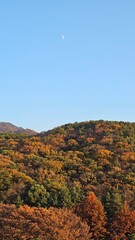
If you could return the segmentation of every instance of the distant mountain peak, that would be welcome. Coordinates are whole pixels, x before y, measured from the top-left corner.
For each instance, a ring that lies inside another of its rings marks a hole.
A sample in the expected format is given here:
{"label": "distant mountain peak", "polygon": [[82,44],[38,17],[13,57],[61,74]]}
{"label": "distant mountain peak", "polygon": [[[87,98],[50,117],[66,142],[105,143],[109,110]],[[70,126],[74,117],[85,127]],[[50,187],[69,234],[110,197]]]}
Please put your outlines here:
{"label": "distant mountain peak", "polygon": [[12,124],[13,123],[5,122],[0,122],[0,134],[3,133],[22,133],[30,135],[34,135],[38,133],[33,130],[29,129],[25,129],[21,127],[18,127]]}

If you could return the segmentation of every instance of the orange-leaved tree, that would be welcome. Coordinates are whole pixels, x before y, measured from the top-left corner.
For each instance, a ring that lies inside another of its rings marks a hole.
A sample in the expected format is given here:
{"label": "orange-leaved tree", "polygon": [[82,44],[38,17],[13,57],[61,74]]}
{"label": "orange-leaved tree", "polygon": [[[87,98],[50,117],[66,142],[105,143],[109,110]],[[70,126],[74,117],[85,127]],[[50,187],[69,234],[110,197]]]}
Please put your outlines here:
{"label": "orange-leaved tree", "polygon": [[82,222],[81,218],[75,215],[71,210],[51,208],[49,209],[42,208],[30,207],[26,205],[16,209],[14,205],[4,205],[0,204],[0,239],[7,240],[12,240],[19,239],[24,240],[28,239],[51,240],[73,240],[77,239],[82,240],[89,240],[90,238],[89,229],[88,225],[84,222]]}
{"label": "orange-leaved tree", "polygon": [[87,222],[88,226],[90,226],[90,233],[92,234],[92,238],[90,239],[98,240],[105,239],[106,231],[105,224],[106,226],[106,217],[104,209],[101,202],[100,201],[93,192],[89,192],[88,194],[80,205],[76,207],[75,211],[81,218]]}
{"label": "orange-leaved tree", "polygon": [[110,227],[110,232],[111,236],[110,239],[113,240],[117,240],[121,239],[124,240],[133,239],[128,237],[132,236],[131,235],[135,233],[135,210],[130,210],[126,202],[121,210],[116,212],[113,219],[112,223]]}

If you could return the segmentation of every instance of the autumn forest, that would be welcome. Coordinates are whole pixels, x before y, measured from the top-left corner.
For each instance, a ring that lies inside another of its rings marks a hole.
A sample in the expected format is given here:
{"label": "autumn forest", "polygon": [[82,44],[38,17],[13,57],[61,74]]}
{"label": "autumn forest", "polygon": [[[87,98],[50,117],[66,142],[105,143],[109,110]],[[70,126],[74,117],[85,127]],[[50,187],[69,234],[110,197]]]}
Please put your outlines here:
{"label": "autumn forest", "polygon": [[67,124],[49,131],[29,135],[25,133],[0,133],[0,240],[7,240],[90,240],[135,240],[135,123],[108,121],[91,121],[79,123]]}

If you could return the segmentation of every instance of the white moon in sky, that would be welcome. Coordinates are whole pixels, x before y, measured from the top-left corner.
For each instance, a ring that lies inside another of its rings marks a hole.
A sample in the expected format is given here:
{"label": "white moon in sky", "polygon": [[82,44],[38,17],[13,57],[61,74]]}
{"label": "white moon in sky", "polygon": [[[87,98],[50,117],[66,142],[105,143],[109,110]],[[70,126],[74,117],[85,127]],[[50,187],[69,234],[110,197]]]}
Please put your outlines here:
{"label": "white moon in sky", "polygon": [[62,38],[63,41],[65,37],[64,35],[61,36]]}

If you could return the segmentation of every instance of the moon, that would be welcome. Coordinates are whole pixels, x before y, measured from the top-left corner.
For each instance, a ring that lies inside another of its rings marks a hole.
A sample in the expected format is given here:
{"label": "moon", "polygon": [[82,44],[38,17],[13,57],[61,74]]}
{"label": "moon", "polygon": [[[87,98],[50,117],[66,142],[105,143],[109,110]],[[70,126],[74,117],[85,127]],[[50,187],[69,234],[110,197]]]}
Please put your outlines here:
{"label": "moon", "polygon": [[61,37],[63,41],[65,38],[65,36],[63,35]]}

